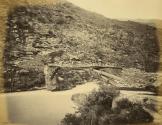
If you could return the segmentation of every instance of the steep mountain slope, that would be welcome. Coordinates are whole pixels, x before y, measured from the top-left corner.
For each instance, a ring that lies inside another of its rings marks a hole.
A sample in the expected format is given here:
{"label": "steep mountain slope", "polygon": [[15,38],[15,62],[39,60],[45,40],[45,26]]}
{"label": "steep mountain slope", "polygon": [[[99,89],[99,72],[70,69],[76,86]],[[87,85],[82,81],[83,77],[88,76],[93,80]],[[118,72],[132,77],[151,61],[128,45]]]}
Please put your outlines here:
{"label": "steep mountain slope", "polygon": [[158,19],[150,19],[148,20],[141,19],[137,20],[133,20],[140,23],[149,25],[157,28],[158,29],[162,29],[162,20]]}
{"label": "steep mountain slope", "polygon": [[[17,7],[9,13],[8,20],[8,34],[6,40],[6,44],[4,58],[5,71],[7,83],[6,86],[11,86],[11,83],[22,83],[29,84],[28,81],[32,82],[32,87],[36,85],[41,86],[43,83],[44,76],[43,73],[44,62],[48,63],[59,64],[68,64],[72,65],[81,64],[88,65],[94,64],[101,65],[113,65],[128,68],[135,68],[147,71],[149,72],[156,71],[158,67],[159,57],[158,52],[159,54],[158,40],[156,36],[156,28],[146,25],[140,24],[135,22],[127,21],[119,21],[106,18],[101,15],[86,11],[67,2],[61,2],[53,6],[21,6]],[[29,77],[26,81],[23,77]]]}

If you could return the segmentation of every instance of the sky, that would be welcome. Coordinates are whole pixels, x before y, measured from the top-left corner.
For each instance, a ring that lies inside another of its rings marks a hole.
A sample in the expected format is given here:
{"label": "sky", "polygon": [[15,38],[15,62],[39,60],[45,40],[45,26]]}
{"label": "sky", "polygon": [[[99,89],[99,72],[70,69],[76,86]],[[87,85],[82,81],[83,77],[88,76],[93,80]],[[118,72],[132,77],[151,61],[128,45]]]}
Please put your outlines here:
{"label": "sky", "polygon": [[162,19],[162,0],[67,0],[72,3],[73,3],[78,6],[87,10],[93,11],[97,13],[99,13],[105,16],[110,18],[127,19]]}

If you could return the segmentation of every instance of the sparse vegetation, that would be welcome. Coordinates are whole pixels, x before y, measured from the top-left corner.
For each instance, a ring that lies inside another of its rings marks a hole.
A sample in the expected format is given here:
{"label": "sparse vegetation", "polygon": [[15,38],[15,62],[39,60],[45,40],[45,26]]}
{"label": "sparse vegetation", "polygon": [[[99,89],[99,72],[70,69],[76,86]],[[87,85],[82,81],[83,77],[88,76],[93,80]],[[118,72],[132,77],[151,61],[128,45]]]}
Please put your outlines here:
{"label": "sparse vegetation", "polygon": [[[62,65],[66,64],[73,65],[80,64],[89,65],[93,64],[100,65],[113,65],[128,68],[134,68],[142,70],[148,72],[153,72],[158,69],[159,55],[159,48],[157,43],[158,41],[156,35],[156,28],[146,25],[129,21],[121,21],[109,19],[95,13],[89,12],[77,7],[70,3],[66,2],[61,2],[51,7],[43,6],[19,6],[9,13],[7,25],[8,25],[7,31],[5,48],[4,55],[4,61],[6,80],[7,81],[5,87],[10,87],[10,83],[9,83],[11,76],[7,75],[9,70],[13,70],[9,68],[12,67],[17,67],[25,70],[38,69],[34,74],[40,74],[42,82],[43,84],[43,75],[41,75],[43,71],[44,66],[43,62],[49,62],[58,65]],[[18,74],[14,77],[22,77],[22,75]],[[18,85],[18,81],[15,80],[15,85]],[[34,80],[34,81],[38,79],[36,75]],[[30,84],[30,81],[26,82],[26,84]],[[17,71],[17,68],[13,69]]]}

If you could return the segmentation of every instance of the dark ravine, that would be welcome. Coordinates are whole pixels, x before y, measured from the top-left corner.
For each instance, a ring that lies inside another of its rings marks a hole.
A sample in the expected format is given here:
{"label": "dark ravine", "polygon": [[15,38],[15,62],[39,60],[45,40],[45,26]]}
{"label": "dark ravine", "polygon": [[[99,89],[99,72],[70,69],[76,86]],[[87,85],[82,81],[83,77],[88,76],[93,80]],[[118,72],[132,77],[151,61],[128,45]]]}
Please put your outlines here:
{"label": "dark ravine", "polygon": [[51,6],[18,6],[8,14],[7,33],[4,56],[4,63],[5,69],[4,73],[6,82],[5,87],[6,91],[15,91],[18,89],[23,90],[23,89],[27,90],[36,87],[40,87],[44,86],[44,72],[43,74],[44,63],[51,63],[59,65],[63,65],[68,64],[73,65],[80,64],[89,65],[93,64],[100,65],[112,65],[127,68],[133,68],[142,70],[146,72],[156,72],[158,68],[159,56],[159,51],[158,40],[156,36],[156,28],[151,26],[130,21],[121,21],[110,19],[98,14],[86,11],[67,2],[61,2]]}

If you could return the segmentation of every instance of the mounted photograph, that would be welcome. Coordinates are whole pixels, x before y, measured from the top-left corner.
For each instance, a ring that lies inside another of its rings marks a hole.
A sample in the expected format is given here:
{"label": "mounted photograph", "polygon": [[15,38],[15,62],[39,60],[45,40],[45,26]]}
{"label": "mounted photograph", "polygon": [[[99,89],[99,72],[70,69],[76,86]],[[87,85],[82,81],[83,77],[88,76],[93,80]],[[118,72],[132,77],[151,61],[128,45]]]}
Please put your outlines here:
{"label": "mounted photograph", "polygon": [[161,66],[162,62],[161,58],[162,38],[162,0],[144,0],[140,1],[134,0],[46,0],[38,0],[34,1],[30,0],[0,0],[0,58],[0,125],[162,125],[162,91],[161,85],[162,75]]}

